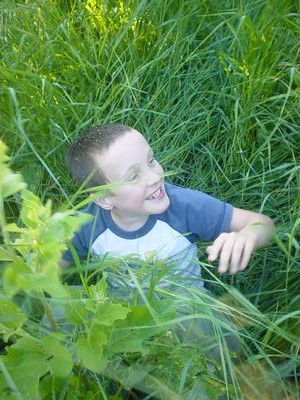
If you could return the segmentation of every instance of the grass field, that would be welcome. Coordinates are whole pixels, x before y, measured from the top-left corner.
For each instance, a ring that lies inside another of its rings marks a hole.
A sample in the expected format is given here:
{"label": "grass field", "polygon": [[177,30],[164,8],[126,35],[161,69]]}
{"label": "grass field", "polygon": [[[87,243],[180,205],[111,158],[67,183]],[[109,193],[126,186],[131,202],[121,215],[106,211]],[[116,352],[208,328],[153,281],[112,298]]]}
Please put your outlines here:
{"label": "grass field", "polygon": [[[97,123],[118,122],[133,126],[148,137],[172,182],[204,191],[237,206],[266,213],[273,218],[277,228],[276,238],[269,247],[256,253],[248,269],[234,277],[215,275],[215,266],[204,261],[204,274],[208,287],[221,296],[223,307],[233,307],[240,315],[241,331],[248,349],[247,358],[236,370],[232,367],[233,383],[225,382],[227,388],[220,398],[216,393],[202,399],[298,399],[300,395],[299,381],[300,309],[299,285],[300,273],[300,191],[300,139],[299,128],[300,106],[300,2],[293,0],[274,1],[268,0],[245,1],[241,0],[102,0],[39,0],[25,1],[3,0],[0,4],[0,88],[1,138],[9,148],[11,169],[21,172],[30,190],[44,201],[51,199],[55,209],[68,208],[77,189],[66,170],[64,156],[68,146],[83,128]],[[20,207],[19,196],[13,196],[5,201],[6,218],[9,222],[17,220]],[[179,386],[183,393],[184,377],[188,375],[188,361],[182,356],[180,347],[173,357],[182,365]],[[103,389],[96,399],[114,399]],[[98,389],[103,387],[98,377],[93,383]],[[61,394],[50,399],[72,399]],[[162,359],[168,360],[169,354],[162,351]],[[204,251],[206,244],[199,244],[200,251]],[[154,359],[160,352],[154,349]]]}

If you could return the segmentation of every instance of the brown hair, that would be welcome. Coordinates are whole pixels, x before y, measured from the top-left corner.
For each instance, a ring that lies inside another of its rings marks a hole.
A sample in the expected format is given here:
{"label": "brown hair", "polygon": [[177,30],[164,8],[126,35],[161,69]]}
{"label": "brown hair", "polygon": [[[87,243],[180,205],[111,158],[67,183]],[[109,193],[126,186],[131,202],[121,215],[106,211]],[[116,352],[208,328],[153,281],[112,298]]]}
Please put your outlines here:
{"label": "brown hair", "polygon": [[119,137],[133,130],[129,127],[121,124],[107,124],[103,125],[93,126],[84,131],[69,148],[66,159],[67,166],[71,174],[78,185],[84,185],[84,187],[90,187],[99,186],[108,183],[102,171],[96,165],[95,156],[99,157],[103,151],[107,150],[112,143]]}

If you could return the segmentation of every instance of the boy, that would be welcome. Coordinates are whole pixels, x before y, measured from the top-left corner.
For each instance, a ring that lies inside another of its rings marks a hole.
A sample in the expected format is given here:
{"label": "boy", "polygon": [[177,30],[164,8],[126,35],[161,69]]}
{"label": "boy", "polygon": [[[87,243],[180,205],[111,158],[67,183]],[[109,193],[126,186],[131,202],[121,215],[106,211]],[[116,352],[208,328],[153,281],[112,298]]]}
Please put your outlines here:
{"label": "boy", "polygon": [[[228,272],[234,274],[246,268],[253,252],[269,242],[274,232],[274,225],[271,219],[265,215],[233,207],[212,197],[195,190],[181,188],[164,182],[163,169],[155,158],[152,150],[145,138],[135,129],[119,124],[109,124],[90,128],[71,145],[67,157],[67,165],[73,177],[79,185],[90,187],[98,186],[109,183],[121,184],[90,204],[85,211],[95,216],[93,221],[84,225],[75,235],[73,243],[80,257],[86,257],[89,252],[98,255],[105,255],[118,257],[132,254],[137,255],[143,260],[151,259],[168,261],[174,259],[182,265],[183,259],[186,269],[183,274],[198,279],[195,266],[187,266],[186,258],[197,239],[215,241],[207,249],[209,262],[219,259],[218,273]],[[65,252],[60,266],[67,266],[72,259],[71,252]],[[189,261],[194,257],[190,255]]]}
{"label": "boy", "polygon": [[[271,219],[265,215],[236,208],[201,192],[165,183],[163,169],[155,158],[152,150],[145,138],[135,129],[119,124],[109,124],[90,128],[71,145],[67,157],[68,168],[78,184],[93,187],[111,183],[115,184],[112,189],[89,204],[85,211],[93,216],[92,221],[83,225],[75,235],[72,243],[80,258],[85,258],[89,253],[107,258],[123,259],[126,279],[122,278],[122,271],[108,274],[108,284],[114,294],[124,300],[130,296],[131,289],[138,283],[144,289],[149,289],[149,278],[156,271],[159,278],[158,287],[170,288],[187,300],[176,304],[177,316],[192,315],[197,311],[188,300],[200,288],[206,299],[209,317],[193,318],[175,326],[179,338],[185,343],[200,343],[204,347],[212,349],[218,339],[214,336],[215,326],[210,320],[213,314],[209,298],[203,288],[197,254],[196,239],[214,241],[207,249],[209,262],[219,259],[218,273],[228,272],[234,274],[246,268],[254,250],[267,244],[273,235],[274,225]],[[235,338],[229,337],[225,340],[230,349],[239,352],[239,343]],[[72,260],[71,251],[66,251],[63,256],[61,267],[67,266]],[[150,268],[149,273],[141,276],[140,272],[145,262]],[[166,268],[166,275],[161,274],[162,266]],[[229,332],[234,330],[228,321]],[[219,359],[218,349],[215,355]],[[224,329],[220,330],[224,337]]]}

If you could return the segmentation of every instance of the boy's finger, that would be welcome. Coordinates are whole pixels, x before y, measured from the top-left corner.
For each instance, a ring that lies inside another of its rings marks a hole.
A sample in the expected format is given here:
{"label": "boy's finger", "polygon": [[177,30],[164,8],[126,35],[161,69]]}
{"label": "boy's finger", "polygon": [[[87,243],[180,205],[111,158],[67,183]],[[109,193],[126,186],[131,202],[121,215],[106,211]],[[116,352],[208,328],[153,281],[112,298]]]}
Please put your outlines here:
{"label": "boy's finger", "polygon": [[214,248],[215,247],[211,245],[206,248],[206,252],[208,256],[208,260],[211,261],[215,261],[216,257],[216,252]]}
{"label": "boy's finger", "polygon": [[225,235],[227,234],[221,234],[213,243],[213,244],[207,247],[206,251],[208,255],[208,260],[211,261],[215,261],[218,257],[222,247],[225,240]]}
{"label": "boy's finger", "polygon": [[237,273],[239,271],[244,252],[245,246],[245,242],[243,237],[241,237],[237,236],[234,244],[232,250],[230,262],[230,273],[233,274]]}
{"label": "boy's finger", "polygon": [[220,260],[218,269],[219,273],[224,273],[228,271],[229,266],[231,259],[233,249],[236,239],[236,235],[233,231],[232,233],[228,234],[225,241],[224,241],[220,255]]}
{"label": "boy's finger", "polygon": [[245,247],[243,253],[243,257],[240,264],[240,271],[244,270],[247,266],[249,262],[254,249],[254,244],[255,243],[247,241],[249,242],[246,242]]}

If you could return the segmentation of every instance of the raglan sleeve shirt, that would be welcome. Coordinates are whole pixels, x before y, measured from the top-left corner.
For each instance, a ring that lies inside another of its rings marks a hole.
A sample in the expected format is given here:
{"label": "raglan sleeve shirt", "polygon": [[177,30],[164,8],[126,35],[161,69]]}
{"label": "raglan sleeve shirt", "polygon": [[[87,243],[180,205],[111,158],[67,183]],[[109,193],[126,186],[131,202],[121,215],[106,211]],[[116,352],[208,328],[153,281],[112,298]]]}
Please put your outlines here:
{"label": "raglan sleeve shirt", "polygon": [[192,242],[198,239],[205,241],[210,241],[216,239],[222,232],[229,232],[233,209],[232,205],[215,198],[207,194],[197,190],[187,188],[183,188],[178,186],[167,184],[167,190],[170,194],[169,195],[171,203],[170,207],[168,211],[171,215],[170,219],[177,221],[183,226],[179,229],[184,233],[189,233],[188,239]]}
{"label": "raglan sleeve shirt", "polygon": [[[159,226],[169,226],[169,229],[187,239],[191,244],[198,240],[209,241],[214,240],[217,236],[223,232],[229,232],[233,207],[229,204],[197,190],[183,188],[166,182],[165,187],[170,200],[170,205],[164,213],[150,216],[148,223],[138,232],[130,233],[130,238],[137,240],[147,240],[147,234],[156,229],[155,236],[162,238],[159,230]],[[102,209],[92,202],[84,211],[94,216],[94,220],[83,225],[80,230],[75,233],[72,243],[79,257],[83,259],[88,255],[94,242],[107,228],[112,228],[105,223],[108,219],[107,211]],[[63,259],[67,261],[72,261],[72,253],[68,250],[63,255]],[[110,218],[110,224],[113,224],[111,217]]]}

